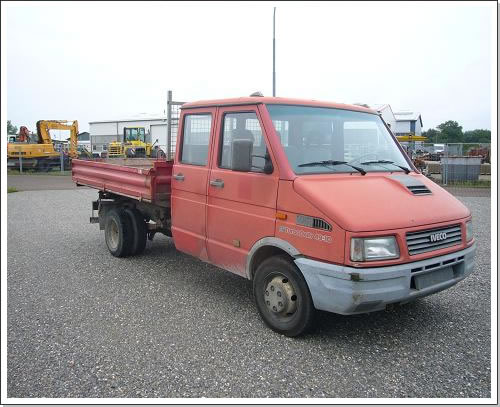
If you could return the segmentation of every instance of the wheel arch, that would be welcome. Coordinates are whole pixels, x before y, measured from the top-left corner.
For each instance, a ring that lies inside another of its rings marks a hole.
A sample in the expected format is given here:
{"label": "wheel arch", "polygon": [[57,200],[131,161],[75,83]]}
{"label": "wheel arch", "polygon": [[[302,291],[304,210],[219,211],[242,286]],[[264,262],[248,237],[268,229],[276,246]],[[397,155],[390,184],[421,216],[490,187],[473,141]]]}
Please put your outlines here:
{"label": "wheel arch", "polygon": [[248,253],[246,265],[246,275],[249,280],[252,280],[258,265],[268,258],[276,255],[283,254],[288,255],[292,260],[301,255],[301,254],[295,247],[285,240],[274,237],[265,237],[256,242]]}

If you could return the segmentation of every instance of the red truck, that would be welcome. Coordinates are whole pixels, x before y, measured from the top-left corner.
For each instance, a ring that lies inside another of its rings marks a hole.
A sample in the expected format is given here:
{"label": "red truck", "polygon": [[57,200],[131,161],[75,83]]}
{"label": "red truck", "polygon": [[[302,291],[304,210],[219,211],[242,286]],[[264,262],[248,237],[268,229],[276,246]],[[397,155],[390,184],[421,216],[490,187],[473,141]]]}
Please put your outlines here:
{"label": "red truck", "polygon": [[449,288],[473,272],[475,250],[470,211],[450,194],[418,172],[392,133],[377,112],[360,106],[273,97],[245,97],[187,103],[182,106],[174,161],[143,159],[73,160],[72,176],[75,183],[99,189],[99,199],[93,202],[91,222],[99,223],[111,255],[120,257],[140,254],[156,232],[171,236],[177,249],[253,281],[256,306],[265,323],[275,331],[290,336],[300,335],[310,327],[316,309],[347,315],[382,310],[389,304],[404,303]]}

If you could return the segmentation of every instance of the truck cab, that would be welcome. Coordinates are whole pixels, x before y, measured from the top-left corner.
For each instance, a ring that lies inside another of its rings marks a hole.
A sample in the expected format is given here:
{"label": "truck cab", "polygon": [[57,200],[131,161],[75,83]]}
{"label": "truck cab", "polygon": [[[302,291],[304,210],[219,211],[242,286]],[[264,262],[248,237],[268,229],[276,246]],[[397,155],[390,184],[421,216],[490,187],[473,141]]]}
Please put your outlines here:
{"label": "truck cab", "polygon": [[452,286],[472,272],[475,248],[469,210],[441,187],[419,173],[377,112],[364,107],[285,98],[250,97],[233,99],[194,102],[183,105],[172,177],[172,233],[176,248],[253,281],[255,298],[261,316],[272,329],[292,336],[303,332],[310,324],[313,308],[343,314],[352,314],[381,310],[389,304],[407,302]]}

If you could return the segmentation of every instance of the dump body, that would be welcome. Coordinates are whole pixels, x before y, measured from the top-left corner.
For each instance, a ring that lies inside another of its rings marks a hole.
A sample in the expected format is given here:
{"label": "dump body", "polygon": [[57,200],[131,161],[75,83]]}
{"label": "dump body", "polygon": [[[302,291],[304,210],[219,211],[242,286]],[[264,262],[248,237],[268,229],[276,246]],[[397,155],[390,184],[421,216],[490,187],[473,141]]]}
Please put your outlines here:
{"label": "dump body", "polygon": [[172,163],[164,160],[146,159],[132,159],[105,159],[98,161],[72,160],[72,179],[78,185],[84,185],[104,192],[108,192],[165,207],[170,207]]}

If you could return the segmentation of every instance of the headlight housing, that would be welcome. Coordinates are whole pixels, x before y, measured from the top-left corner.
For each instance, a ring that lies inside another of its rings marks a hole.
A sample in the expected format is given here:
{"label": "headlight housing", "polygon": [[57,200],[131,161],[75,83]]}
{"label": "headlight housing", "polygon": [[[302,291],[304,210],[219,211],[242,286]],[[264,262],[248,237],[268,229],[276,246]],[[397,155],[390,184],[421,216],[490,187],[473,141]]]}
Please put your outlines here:
{"label": "headlight housing", "polygon": [[467,242],[471,241],[473,237],[473,234],[472,221],[470,220],[466,222],[466,240]]}
{"label": "headlight housing", "polygon": [[394,236],[386,236],[388,237],[354,238],[351,239],[351,260],[357,262],[382,260],[399,258],[400,254],[398,245]]}

